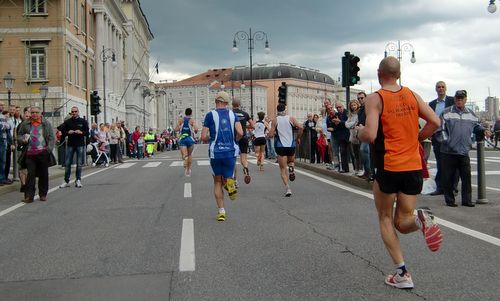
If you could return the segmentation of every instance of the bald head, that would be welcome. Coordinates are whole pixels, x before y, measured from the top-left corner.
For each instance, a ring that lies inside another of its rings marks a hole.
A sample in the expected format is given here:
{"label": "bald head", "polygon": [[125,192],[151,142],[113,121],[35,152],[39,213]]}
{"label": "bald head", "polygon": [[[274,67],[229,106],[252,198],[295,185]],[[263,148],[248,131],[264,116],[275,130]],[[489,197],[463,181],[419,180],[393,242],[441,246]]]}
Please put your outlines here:
{"label": "bald head", "polygon": [[379,67],[379,72],[388,77],[396,79],[400,77],[400,63],[397,58],[396,58],[392,56],[388,56],[381,61]]}
{"label": "bald head", "polygon": [[235,108],[239,108],[241,104],[241,101],[237,98],[233,98],[232,103],[232,107]]}

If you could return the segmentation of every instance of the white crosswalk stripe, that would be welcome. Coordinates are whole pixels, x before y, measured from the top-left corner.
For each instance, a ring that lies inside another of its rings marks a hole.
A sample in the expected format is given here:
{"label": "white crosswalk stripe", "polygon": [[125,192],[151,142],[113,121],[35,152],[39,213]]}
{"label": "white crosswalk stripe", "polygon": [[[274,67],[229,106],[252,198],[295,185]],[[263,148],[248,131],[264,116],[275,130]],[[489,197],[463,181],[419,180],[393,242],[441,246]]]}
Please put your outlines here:
{"label": "white crosswalk stripe", "polygon": [[163,162],[148,162],[147,164],[143,166],[143,168],[156,167],[157,167]]}
{"label": "white crosswalk stripe", "polygon": [[170,165],[171,167],[174,166],[183,166],[183,161],[173,161]]}
{"label": "white crosswalk stripe", "polygon": [[197,165],[200,166],[208,166],[210,165],[210,161],[208,160],[197,160]]}
{"label": "white crosswalk stripe", "polygon": [[122,164],[117,166],[114,168],[125,169],[123,168],[128,168],[136,164],[137,163],[124,163]]}

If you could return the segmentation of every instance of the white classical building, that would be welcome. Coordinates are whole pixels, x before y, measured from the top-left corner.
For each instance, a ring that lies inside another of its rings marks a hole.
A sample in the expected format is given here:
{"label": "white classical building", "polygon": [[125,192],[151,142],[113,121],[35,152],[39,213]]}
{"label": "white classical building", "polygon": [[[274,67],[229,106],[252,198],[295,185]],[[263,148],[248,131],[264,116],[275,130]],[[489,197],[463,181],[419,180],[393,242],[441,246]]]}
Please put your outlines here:
{"label": "white classical building", "polygon": [[134,127],[138,125],[147,128],[158,128],[157,119],[157,108],[154,85],[150,81],[149,60],[150,62],[150,42],[154,37],[150,29],[147,19],[142,10],[138,0],[121,0],[122,9],[127,18],[127,22],[123,24],[128,33],[123,48],[125,52],[123,57],[124,63],[123,83],[124,87],[123,98],[120,105],[125,103],[126,113],[126,122],[130,128]]}
{"label": "white classical building", "polygon": [[[154,119],[156,112],[156,106],[150,106],[149,96],[149,74],[150,42],[153,38],[149,25],[138,0],[95,0],[93,5],[96,22],[96,88],[101,98],[101,120],[108,122],[123,120],[131,127],[138,125],[143,126],[144,117],[149,121]],[[149,122],[147,126],[156,126]]]}

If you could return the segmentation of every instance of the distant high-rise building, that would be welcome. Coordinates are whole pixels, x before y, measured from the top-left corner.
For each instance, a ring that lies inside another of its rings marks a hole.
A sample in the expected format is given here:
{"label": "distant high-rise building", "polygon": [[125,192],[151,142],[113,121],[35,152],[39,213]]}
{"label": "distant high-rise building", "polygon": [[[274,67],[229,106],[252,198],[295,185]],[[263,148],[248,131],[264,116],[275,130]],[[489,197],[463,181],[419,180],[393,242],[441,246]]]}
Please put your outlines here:
{"label": "distant high-rise building", "polygon": [[499,114],[499,101],[497,97],[492,97],[490,96],[485,99],[485,111],[487,115],[488,119],[494,121]]}

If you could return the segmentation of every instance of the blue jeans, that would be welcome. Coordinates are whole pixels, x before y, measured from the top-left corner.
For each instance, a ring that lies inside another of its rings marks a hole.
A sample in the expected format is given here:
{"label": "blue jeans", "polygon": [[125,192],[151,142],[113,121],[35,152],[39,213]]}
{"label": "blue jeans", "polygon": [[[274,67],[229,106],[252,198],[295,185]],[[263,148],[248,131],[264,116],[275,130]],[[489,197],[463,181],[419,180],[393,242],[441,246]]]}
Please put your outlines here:
{"label": "blue jeans", "polygon": [[361,159],[363,166],[365,174],[366,175],[371,175],[372,173],[371,163],[370,152],[370,147],[369,143],[364,143],[363,141],[360,145],[360,149]]}
{"label": "blue jeans", "polygon": [[76,154],[76,161],[77,165],[76,170],[76,180],[81,180],[81,172],[85,154],[85,146],[69,146],[68,144],[66,152],[65,169],[65,174],[64,178],[65,182],[69,182],[71,173],[71,167],[73,159],[74,154]]}
{"label": "blue jeans", "polygon": [[276,154],[274,146],[274,137],[270,138],[267,138],[266,140],[268,152],[268,157],[272,159],[274,159],[276,158]]}

